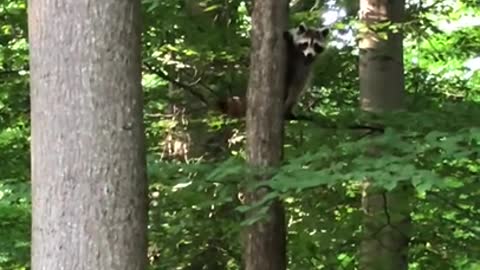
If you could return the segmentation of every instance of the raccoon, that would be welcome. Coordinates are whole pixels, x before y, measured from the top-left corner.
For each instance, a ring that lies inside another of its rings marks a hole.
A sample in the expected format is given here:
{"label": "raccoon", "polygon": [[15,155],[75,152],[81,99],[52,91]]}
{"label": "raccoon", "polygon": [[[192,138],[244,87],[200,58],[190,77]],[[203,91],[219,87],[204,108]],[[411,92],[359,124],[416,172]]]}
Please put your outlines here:
{"label": "raccoon", "polygon": [[329,28],[312,28],[306,27],[303,23],[296,27],[283,33],[286,43],[286,66],[285,83],[286,85],[284,97],[285,102],[284,107],[286,117],[291,119],[293,115],[292,110],[297,103],[302,93],[310,79],[314,61],[319,54],[323,53],[326,48],[327,40],[330,30]]}
{"label": "raccoon", "polygon": [[[284,115],[285,119],[299,119],[293,115],[292,110],[297,103],[310,78],[314,61],[318,55],[322,53],[326,48],[327,38],[329,34],[329,28],[308,28],[303,23],[295,28],[285,31],[283,35],[286,42],[285,52],[286,58],[286,68],[284,76],[285,81],[284,106]],[[217,102],[218,109],[223,113],[231,117],[241,117],[245,116],[246,106],[246,99],[243,95],[242,97],[235,96],[223,99]]]}

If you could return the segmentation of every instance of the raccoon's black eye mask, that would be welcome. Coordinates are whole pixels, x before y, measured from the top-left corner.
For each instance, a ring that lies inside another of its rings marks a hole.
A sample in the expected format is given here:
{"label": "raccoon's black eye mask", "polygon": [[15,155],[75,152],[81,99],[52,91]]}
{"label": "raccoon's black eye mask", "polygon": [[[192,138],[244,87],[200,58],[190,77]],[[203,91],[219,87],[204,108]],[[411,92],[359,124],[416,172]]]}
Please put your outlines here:
{"label": "raccoon's black eye mask", "polygon": [[322,46],[318,44],[314,44],[314,51],[318,54],[319,54],[323,52],[325,48]]}
{"label": "raccoon's black eye mask", "polygon": [[305,42],[298,45],[298,46],[300,50],[305,50],[308,46],[308,44],[309,43]]}

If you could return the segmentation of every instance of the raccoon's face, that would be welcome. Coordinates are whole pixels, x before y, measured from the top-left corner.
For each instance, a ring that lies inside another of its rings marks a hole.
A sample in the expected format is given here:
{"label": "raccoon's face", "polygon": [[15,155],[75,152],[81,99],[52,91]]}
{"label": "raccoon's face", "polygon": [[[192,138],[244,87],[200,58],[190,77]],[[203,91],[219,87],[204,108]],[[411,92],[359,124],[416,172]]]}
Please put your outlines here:
{"label": "raccoon's face", "polygon": [[305,58],[308,63],[312,63],[316,56],[320,54],[325,50],[327,43],[327,37],[329,33],[329,28],[307,28],[302,22],[297,28],[290,30],[290,32],[294,46]]}

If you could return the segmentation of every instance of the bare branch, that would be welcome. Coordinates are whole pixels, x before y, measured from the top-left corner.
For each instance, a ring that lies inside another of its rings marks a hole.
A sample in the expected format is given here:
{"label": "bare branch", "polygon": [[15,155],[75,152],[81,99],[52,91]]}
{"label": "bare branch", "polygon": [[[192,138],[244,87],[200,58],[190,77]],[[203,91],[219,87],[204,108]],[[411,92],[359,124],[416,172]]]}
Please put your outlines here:
{"label": "bare branch", "polygon": [[194,90],[192,86],[196,84],[194,83],[193,85],[189,85],[172,78],[162,71],[161,70],[154,67],[147,63],[143,64],[148,71],[153,73],[157,75],[163,79],[181,88],[182,88],[197,98],[203,103],[208,106],[210,104],[209,103],[205,97],[201,94],[195,90]]}

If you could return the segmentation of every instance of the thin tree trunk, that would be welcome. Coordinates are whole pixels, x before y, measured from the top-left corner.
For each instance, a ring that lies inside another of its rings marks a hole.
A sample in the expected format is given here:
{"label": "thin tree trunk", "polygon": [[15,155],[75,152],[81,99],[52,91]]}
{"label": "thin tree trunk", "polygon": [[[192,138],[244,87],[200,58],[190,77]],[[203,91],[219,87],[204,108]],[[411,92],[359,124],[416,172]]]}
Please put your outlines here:
{"label": "thin tree trunk", "polygon": [[[250,63],[250,70],[249,85],[247,95],[248,100],[246,125],[247,133],[247,158],[252,169],[263,169],[278,166],[282,158],[283,144],[283,93],[284,89],[283,76],[285,70],[283,32],[287,28],[288,0],[256,0],[254,4],[252,19],[252,49]],[[245,270],[281,270],[286,269],[286,240],[285,215],[283,206],[280,201],[275,201],[270,205],[266,219],[256,223],[247,229],[246,236]],[[252,203],[259,200],[268,192],[263,189],[246,193],[246,203]],[[263,178],[267,175],[262,175],[258,178]]]}
{"label": "thin tree trunk", "polygon": [[[410,216],[410,209],[411,187],[406,184],[400,184],[395,190],[388,192],[367,181],[364,186],[362,204],[365,214],[363,222],[364,237],[360,248],[359,269],[366,270],[408,270],[407,256],[411,225]],[[402,37],[401,33],[387,32],[386,39],[372,31],[363,32],[360,44],[360,87],[361,109],[378,113],[402,109],[404,92],[404,74]],[[395,1],[379,0],[360,0],[360,9],[361,19],[368,27],[375,27],[375,23],[388,22],[402,22],[404,14],[404,0]],[[371,153],[381,158],[381,150],[372,145]]]}
{"label": "thin tree trunk", "polygon": [[147,187],[143,121],[142,117],[143,101],[141,86],[140,40],[140,1],[118,0],[87,1],[73,0],[53,1],[37,0],[28,2],[31,84],[33,222],[32,227],[32,269],[37,270],[49,269],[93,270],[106,269],[145,270],[147,265]]}

